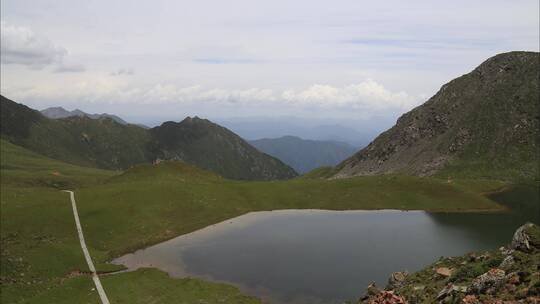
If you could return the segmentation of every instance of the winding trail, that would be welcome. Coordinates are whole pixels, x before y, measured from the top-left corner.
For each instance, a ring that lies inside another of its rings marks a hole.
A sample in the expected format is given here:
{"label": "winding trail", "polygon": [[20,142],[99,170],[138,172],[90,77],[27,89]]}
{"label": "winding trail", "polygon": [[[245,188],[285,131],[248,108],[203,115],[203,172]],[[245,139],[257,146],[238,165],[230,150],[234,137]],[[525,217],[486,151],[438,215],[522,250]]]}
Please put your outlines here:
{"label": "winding trail", "polygon": [[89,268],[92,273],[92,278],[94,282],[100,298],[102,303],[103,304],[110,304],[104,289],[96,272],[96,270],[91,258],[88,250],[86,245],[82,229],[79,218],[75,199],[73,191],[65,190],[61,190],[70,194],[70,197],[77,230],[81,246],[87,263]]}

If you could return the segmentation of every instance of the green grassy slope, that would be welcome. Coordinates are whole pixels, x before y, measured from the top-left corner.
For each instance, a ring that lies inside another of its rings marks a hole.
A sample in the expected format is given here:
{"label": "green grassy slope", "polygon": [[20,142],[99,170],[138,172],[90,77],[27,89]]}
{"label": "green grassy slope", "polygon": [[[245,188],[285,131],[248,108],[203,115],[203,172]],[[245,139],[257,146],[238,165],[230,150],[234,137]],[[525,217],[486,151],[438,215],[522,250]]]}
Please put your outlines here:
{"label": "green grassy slope", "polygon": [[[400,176],[363,177],[343,180],[299,179],[275,182],[243,182],[224,179],[214,174],[180,162],[163,162],[158,165],[139,165],[121,174],[115,172],[78,167],[46,158],[2,140],[1,192],[0,199],[1,273],[2,303],[11,303],[17,300],[39,303],[53,302],[62,303],[72,302],[74,298],[92,301],[91,280],[87,275],[77,276],[78,271],[87,270],[77,237],[68,195],[57,190],[64,187],[74,188],[87,245],[99,271],[108,271],[118,267],[105,263],[113,257],[152,244],[252,211],[294,208],[349,209],[420,209],[444,211],[501,210],[501,206],[487,199],[479,193],[499,188],[502,183],[489,181],[479,182],[449,183],[445,180]],[[157,271],[139,271],[104,277],[104,285],[112,299],[125,303],[137,303],[134,299],[143,299],[138,303],[154,300],[161,303],[174,303],[180,296],[189,299],[199,299],[208,303],[252,303],[254,299],[241,297],[237,289],[196,280],[196,289],[187,288],[189,281],[171,279]]]}
{"label": "green grassy slope", "polygon": [[223,179],[201,171],[193,171],[193,167],[173,162],[164,162],[156,166],[150,165],[138,166],[117,177],[112,178],[106,183],[77,191],[80,213],[91,232],[87,238],[101,250],[110,252],[114,256],[210,225],[226,219],[253,211],[284,209],[327,209],[338,210],[361,209],[398,209],[409,210],[418,209],[436,211],[464,211],[501,210],[501,207],[480,194],[484,191],[496,189],[502,186],[501,182],[486,181],[482,183],[469,182],[461,184],[452,183],[442,180],[404,176],[388,176],[362,177],[344,180],[297,179],[288,181],[260,182],[242,182]]}
{"label": "green grassy slope", "polygon": [[[1,209],[0,218],[1,256],[0,263],[2,291],[2,303],[9,303],[20,297],[27,298],[59,283],[60,279],[73,270],[86,268],[74,227],[73,215],[65,193],[61,193],[58,189],[86,186],[98,183],[116,174],[115,172],[75,166],[47,158],[5,141],[0,140],[0,205]],[[95,252],[95,256],[106,254],[101,252]]]}
{"label": "green grassy slope", "polygon": [[81,117],[77,116],[60,119],[49,119],[43,116],[39,112],[0,96],[1,127],[0,134],[3,139],[52,158],[83,166],[111,169],[126,169],[136,164],[151,163],[158,159],[175,159],[184,161],[214,172],[228,178],[244,180],[268,180],[293,178],[298,174],[291,168],[279,160],[258,151],[232,132],[205,119],[187,118],[181,122],[167,122],[155,128],[147,129],[135,125],[118,123],[110,118],[91,119],[85,116]]}
{"label": "green grassy slope", "polygon": [[51,187],[61,189],[92,185],[117,174],[118,172],[77,166],[45,157],[4,140],[0,140],[0,159],[1,179],[2,185],[6,186],[29,187]]}
{"label": "green grassy slope", "polygon": [[[197,279],[172,279],[165,273],[155,269],[141,269],[134,272],[130,272],[101,277],[102,283],[105,287],[110,303],[139,304],[160,303],[191,304],[195,303],[218,304],[222,303],[239,304],[255,304],[260,303],[259,299],[241,294],[237,288],[224,284],[210,283]],[[47,304],[51,303],[62,304],[71,304],[75,302],[79,304],[93,304],[99,301],[95,294],[92,280],[83,277],[79,277],[67,281],[59,287],[46,291],[38,297],[30,299],[27,303],[36,304]]]}
{"label": "green grassy slope", "polygon": [[298,173],[278,159],[260,152],[233,132],[208,120],[195,117],[189,117],[178,123],[169,121],[149,130],[152,137],[151,150],[156,158],[181,160],[190,163],[207,170],[211,170],[227,178],[243,180],[265,180],[286,179],[296,177]]}
{"label": "green grassy slope", "polygon": [[446,84],[428,101],[400,117],[395,126],[380,135],[368,146],[338,166],[335,176],[340,177],[393,173],[400,173],[418,175],[434,175],[445,177],[502,179],[512,181],[539,180],[540,144],[540,123],[539,119],[540,105],[539,94],[540,52],[510,52],[497,55],[487,60],[471,72],[455,79]]}
{"label": "green grassy slope", "polygon": [[100,119],[91,119],[87,117],[73,117],[57,120],[49,119],[43,116],[39,112],[0,96],[1,116],[1,125],[0,134],[2,138],[18,145],[52,158],[79,165],[91,167],[98,167],[107,169],[126,168],[133,164],[146,162],[150,157],[147,151],[149,136],[145,129],[132,125],[122,125],[108,118]]}
{"label": "green grassy slope", "polygon": [[[93,119],[86,117],[71,117],[59,120],[46,119],[32,125],[30,129],[30,136],[19,143],[32,150],[56,159],[79,165],[109,169],[123,169],[135,164],[147,162],[152,158],[147,149],[150,138],[146,130],[134,125],[122,125],[108,118],[98,119]],[[19,144],[17,138],[15,142]]]}
{"label": "green grassy slope", "polygon": [[[98,301],[91,278],[87,275],[81,275],[80,271],[88,271],[77,236],[69,196],[58,189],[87,187],[102,183],[116,176],[123,178],[116,172],[75,166],[47,158],[5,141],[1,139],[0,144],[1,165],[0,170],[0,289],[0,303],[9,303],[94,303]],[[235,288],[221,284],[208,283],[198,280],[178,280],[169,278],[166,274],[151,270],[146,270],[103,278],[113,303],[148,303],[153,301],[174,303],[179,297],[187,299],[187,303],[203,301],[207,303],[257,303],[256,299],[244,296]],[[102,263],[109,259],[110,255],[88,242],[90,252],[100,271],[120,270],[119,266]],[[96,233],[87,231],[85,219],[81,216],[82,225],[86,235]]]}

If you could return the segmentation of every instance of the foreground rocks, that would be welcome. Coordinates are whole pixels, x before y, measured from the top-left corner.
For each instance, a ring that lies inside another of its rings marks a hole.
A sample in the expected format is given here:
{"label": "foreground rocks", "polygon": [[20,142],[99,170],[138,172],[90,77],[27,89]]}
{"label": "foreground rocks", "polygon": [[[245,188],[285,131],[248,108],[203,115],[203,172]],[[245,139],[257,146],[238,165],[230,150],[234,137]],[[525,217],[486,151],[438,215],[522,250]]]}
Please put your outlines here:
{"label": "foreground rocks", "polygon": [[512,304],[516,303],[531,304],[540,304],[540,227],[534,224],[527,223],[516,230],[510,245],[490,252],[478,253],[471,253],[460,257],[442,258],[433,264],[418,272],[410,274],[406,272],[396,272],[391,275],[385,289],[378,289],[374,283],[370,284],[367,294],[359,300],[357,304],[400,304],[404,303],[413,304],[417,303],[480,304]]}

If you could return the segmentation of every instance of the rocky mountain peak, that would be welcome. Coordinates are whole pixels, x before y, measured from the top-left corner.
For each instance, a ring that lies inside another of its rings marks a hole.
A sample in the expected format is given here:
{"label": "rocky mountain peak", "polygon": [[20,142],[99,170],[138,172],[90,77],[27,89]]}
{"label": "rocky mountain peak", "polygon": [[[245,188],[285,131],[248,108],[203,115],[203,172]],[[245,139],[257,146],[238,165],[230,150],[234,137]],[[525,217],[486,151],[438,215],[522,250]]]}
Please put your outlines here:
{"label": "rocky mountain peak", "polygon": [[539,105],[539,53],[529,52],[511,52],[491,57],[471,72],[451,81],[443,86],[435,95],[422,105],[401,116],[395,126],[383,133],[365,148],[339,165],[335,177],[344,177],[391,173],[401,173],[419,175],[447,174],[452,175],[458,174],[509,179],[516,178],[533,178],[538,175],[539,123],[538,119]]}

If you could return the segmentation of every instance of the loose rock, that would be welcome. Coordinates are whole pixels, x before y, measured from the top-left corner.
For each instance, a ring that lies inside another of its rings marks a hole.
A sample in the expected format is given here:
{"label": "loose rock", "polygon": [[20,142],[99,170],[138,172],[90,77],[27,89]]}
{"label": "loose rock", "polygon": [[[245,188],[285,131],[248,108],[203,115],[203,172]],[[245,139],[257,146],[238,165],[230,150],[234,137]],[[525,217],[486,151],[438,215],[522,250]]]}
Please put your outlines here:
{"label": "loose rock", "polygon": [[408,303],[403,297],[396,295],[391,291],[383,291],[376,296],[370,299],[367,303],[370,304],[408,304]]}
{"label": "loose rock", "polygon": [[448,277],[452,275],[453,269],[445,267],[440,267],[436,269],[436,273],[444,277]]}
{"label": "loose rock", "polygon": [[479,300],[477,299],[475,295],[466,295],[462,300],[462,304],[480,304]]}

